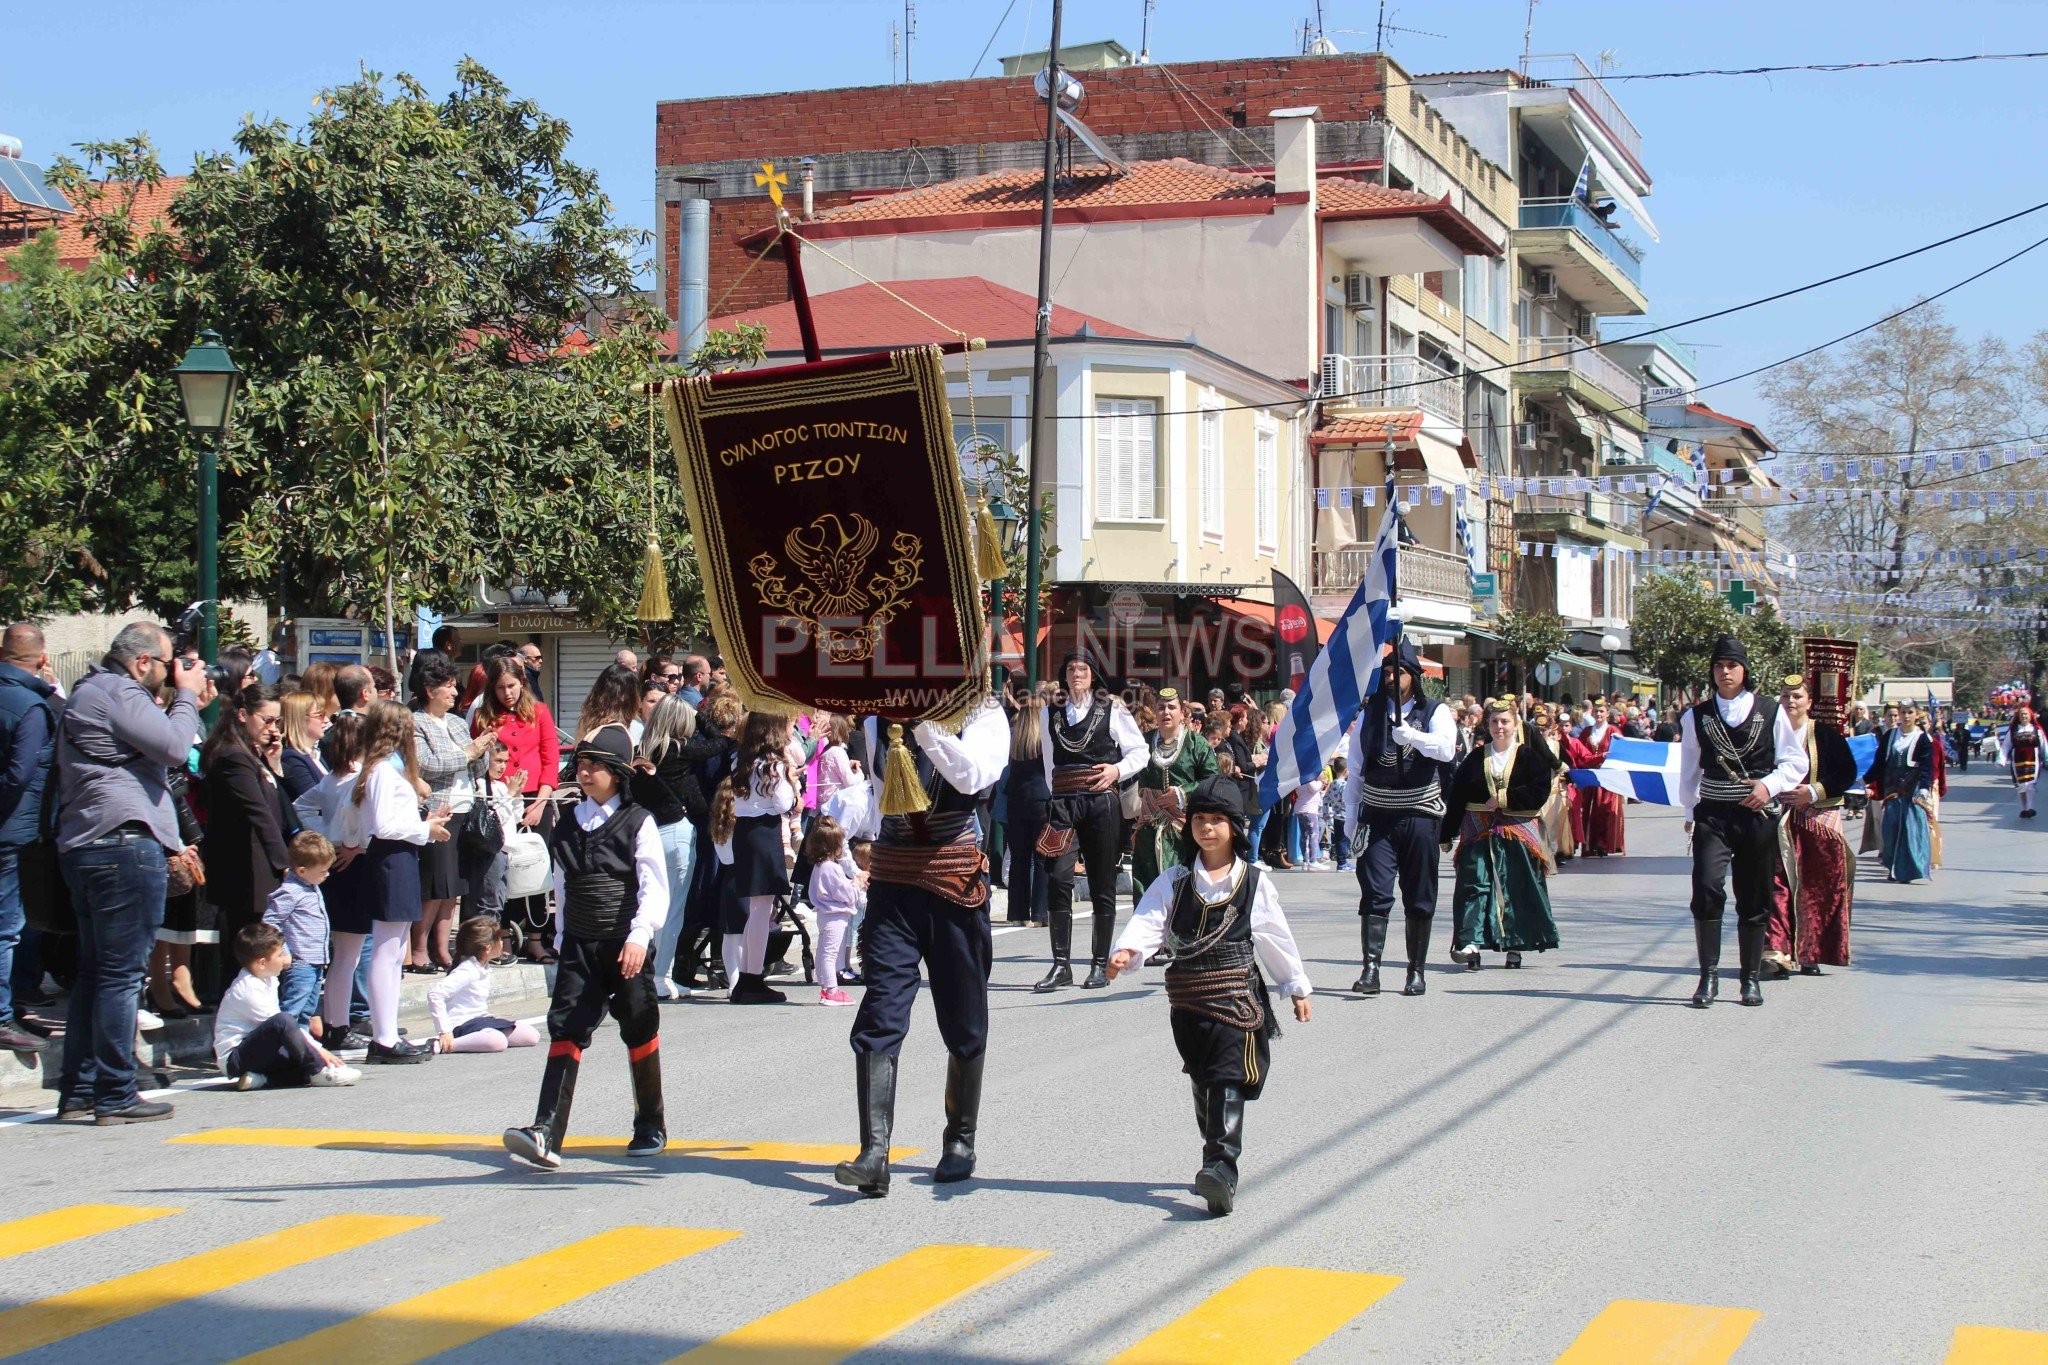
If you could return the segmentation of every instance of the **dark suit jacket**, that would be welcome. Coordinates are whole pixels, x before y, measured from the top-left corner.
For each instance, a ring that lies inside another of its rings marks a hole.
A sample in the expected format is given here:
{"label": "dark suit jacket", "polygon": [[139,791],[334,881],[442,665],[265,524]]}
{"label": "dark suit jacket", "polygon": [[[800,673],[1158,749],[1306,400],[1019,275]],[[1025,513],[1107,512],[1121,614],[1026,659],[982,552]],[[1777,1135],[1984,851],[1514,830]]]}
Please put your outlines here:
{"label": "dark suit jacket", "polygon": [[[1549,799],[1557,772],[1563,766],[1559,757],[1528,722],[1523,721],[1521,743],[1508,776],[1505,808],[1511,811],[1539,811]],[[1448,783],[1446,809],[1439,840],[1447,844],[1457,837],[1467,808],[1484,805],[1490,795],[1483,767],[1490,743],[1468,754],[1457,766],[1455,777]]]}
{"label": "dark suit jacket", "polygon": [[234,745],[220,749],[204,777],[208,822],[201,849],[207,873],[207,899],[223,912],[223,941],[237,928],[260,919],[270,893],[280,884],[288,861],[279,787],[253,754]]}
{"label": "dark suit jacket", "polygon": [[321,775],[310,755],[288,747],[283,750],[281,784],[287,799],[296,802],[299,797],[319,784]]}

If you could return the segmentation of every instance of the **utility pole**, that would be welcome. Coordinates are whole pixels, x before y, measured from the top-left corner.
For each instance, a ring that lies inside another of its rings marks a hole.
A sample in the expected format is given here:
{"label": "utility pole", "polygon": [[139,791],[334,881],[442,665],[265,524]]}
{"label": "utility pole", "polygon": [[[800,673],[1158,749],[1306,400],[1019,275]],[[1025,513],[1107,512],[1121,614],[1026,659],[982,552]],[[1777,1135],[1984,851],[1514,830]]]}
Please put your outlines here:
{"label": "utility pole", "polygon": [[1059,56],[1063,0],[1052,0],[1051,36],[1046,69],[1046,130],[1044,146],[1036,321],[1030,406],[1031,420],[1026,503],[1022,510],[1027,520],[1026,577],[1023,648],[1026,655],[1026,678],[1033,691],[1040,679],[1039,606],[1042,589],[1042,486],[1047,444],[1056,447],[1055,424],[1048,420],[1046,391],[1050,340],[1052,247],[1060,74]]}

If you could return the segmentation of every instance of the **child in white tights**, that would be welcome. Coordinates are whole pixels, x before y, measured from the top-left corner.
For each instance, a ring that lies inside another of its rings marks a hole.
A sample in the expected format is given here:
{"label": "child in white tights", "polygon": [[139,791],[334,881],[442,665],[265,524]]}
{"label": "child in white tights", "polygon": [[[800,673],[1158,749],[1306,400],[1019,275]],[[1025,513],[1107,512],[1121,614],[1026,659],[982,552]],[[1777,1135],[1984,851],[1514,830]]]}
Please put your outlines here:
{"label": "child in white tights", "polygon": [[474,1053],[501,1052],[510,1047],[534,1047],[540,1040],[533,1026],[491,1015],[488,1010],[490,990],[490,961],[497,953],[503,927],[495,917],[479,916],[462,922],[455,937],[456,966],[429,989],[429,1006],[440,1052]]}
{"label": "child in white tights", "polygon": [[868,875],[855,867],[848,853],[845,832],[834,818],[820,815],[809,834],[805,850],[812,867],[809,885],[810,901],[817,915],[816,975],[820,987],[819,1004],[830,1006],[846,1006],[855,1003],[837,984],[844,957],[850,953],[850,932]]}

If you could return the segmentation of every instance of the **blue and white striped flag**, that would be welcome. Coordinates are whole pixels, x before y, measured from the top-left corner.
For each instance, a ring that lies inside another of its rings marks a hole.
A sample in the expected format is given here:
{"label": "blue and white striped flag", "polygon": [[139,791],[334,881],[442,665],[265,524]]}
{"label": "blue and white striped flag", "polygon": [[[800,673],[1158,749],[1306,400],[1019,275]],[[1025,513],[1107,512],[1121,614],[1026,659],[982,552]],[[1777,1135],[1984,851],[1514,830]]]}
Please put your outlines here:
{"label": "blue and white striped flag", "polygon": [[1601,767],[1592,769],[1574,768],[1569,774],[1576,785],[1587,788],[1597,787],[1649,804],[1678,805],[1680,744],[1627,738],[1617,735],[1611,739],[1607,755]]}
{"label": "blue and white striped flag", "polygon": [[1260,780],[1261,808],[1269,807],[1319,774],[1328,756],[1334,753],[1364,701],[1376,693],[1381,681],[1382,649],[1397,638],[1401,626],[1392,609],[1396,598],[1399,518],[1391,492],[1380,522],[1366,574],[1281,721],[1270,746],[1270,760]]}

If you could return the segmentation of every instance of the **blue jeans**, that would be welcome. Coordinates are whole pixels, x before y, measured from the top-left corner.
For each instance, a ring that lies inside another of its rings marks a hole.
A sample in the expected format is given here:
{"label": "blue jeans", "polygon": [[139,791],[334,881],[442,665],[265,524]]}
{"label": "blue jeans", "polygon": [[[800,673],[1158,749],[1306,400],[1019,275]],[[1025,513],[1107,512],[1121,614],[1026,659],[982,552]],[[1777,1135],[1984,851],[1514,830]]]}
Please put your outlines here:
{"label": "blue jeans", "polygon": [[324,970],[321,965],[295,961],[279,977],[280,1012],[293,1018],[301,1028],[306,1027],[319,1008],[323,984]]}
{"label": "blue jeans", "polygon": [[683,906],[693,874],[696,854],[696,831],[686,816],[671,824],[657,827],[657,831],[665,853],[670,886],[670,900],[668,916],[655,936],[653,966],[658,994],[666,994],[670,989],[674,960],[683,926]]}
{"label": "blue jeans", "polygon": [[25,914],[20,892],[18,846],[0,844],[0,1025],[11,1024],[14,1018],[12,980],[16,950],[25,927]]}
{"label": "blue jeans", "polygon": [[60,853],[60,866],[78,914],[77,971],[67,1014],[65,1058],[60,1085],[61,1103],[74,1108],[89,1106],[100,1115],[124,1110],[138,1101],[134,1044],[138,1002],[147,962],[163,919],[166,893],[166,857],[163,847],[147,835],[117,835]]}

